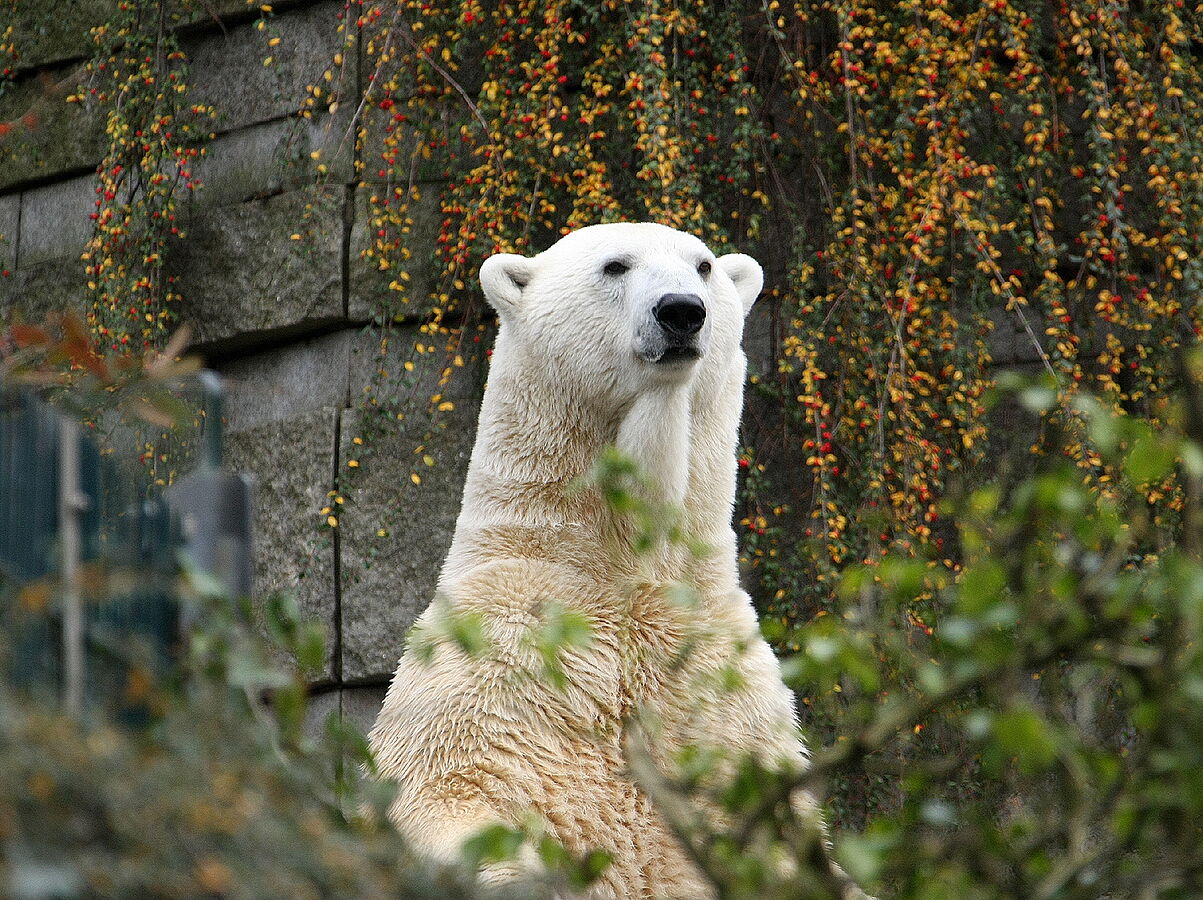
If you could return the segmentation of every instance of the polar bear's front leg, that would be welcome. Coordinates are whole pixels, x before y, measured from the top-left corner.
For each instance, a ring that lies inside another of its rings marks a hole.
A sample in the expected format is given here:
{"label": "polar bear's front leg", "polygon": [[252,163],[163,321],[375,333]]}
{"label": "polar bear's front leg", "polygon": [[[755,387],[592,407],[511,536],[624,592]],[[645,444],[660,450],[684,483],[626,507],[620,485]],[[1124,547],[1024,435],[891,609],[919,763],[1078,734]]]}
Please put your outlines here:
{"label": "polar bear's front leg", "polygon": [[[491,825],[520,826],[533,820],[537,828],[578,856],[594,849],[610,850],[626,835],[631,817],[614,807],[622,798],[613,781],[622,764],[614,735],[618,719],[616,669],[605,649],[613,641],[613,632],[598,629],[589,650],[566,650],[558,655],[564,683],[551,681],[536,639],[542,620],[532,611],[529,594],[549,597],[584,596],[584,587],[563,576],[552,582],[550,567],[526,561],[497,562],[462,578],[456,598],[437,601],[421,625],[433,646],[419,642],[401,660],[372,733],[371,743],[380,775],[398,786],[388,815],[416,852],[450,862],[463,860],[463,843]],[[542,865],[529,842],[516,860],[486,867],[481,878],[492,882],[541,873]],[[471,654],[449,637],[448,623],[476,616],[486,645]],[[521,602],[508,603],[519,584],[529,593]]]}

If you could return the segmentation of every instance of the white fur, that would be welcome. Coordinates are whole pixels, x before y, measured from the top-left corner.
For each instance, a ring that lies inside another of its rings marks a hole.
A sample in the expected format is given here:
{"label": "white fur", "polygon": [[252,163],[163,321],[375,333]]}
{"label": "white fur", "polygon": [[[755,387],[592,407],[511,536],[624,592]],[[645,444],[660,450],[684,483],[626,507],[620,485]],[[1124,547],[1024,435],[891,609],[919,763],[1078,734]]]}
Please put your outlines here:
{"label": "white fur", "polygon": [[[775,764],[805,765],[791,698],[737,578],[735,537],[730,524],[735,488],[735,451],[745,369],[740,343],[743,317],[760,291],[762,276],[756,261],[735,253],[716,260],[699,240],[661,225],[619,224],[582,228],[533,259],[496,255],[482,265],[481,283],[501,322],[453,544],[441,575],[438,598],[421,618],[420,628],[437,643],[430,663],[403,655],[370,740],[381,772],[400,786],[390,815],[418,850],[452,860],[464,838],[495,822],[517,824],[532,812],[572,853],[606,849],[615,861],[590,892],[590,897],[706,897],[708,890],[641,790],[626,774],[622,736],[634,716],[651,729],[653,759],[671,774],[681,748],[697,744],[726,754],[729,762],[746,753]],[[714,549],[700,560],[669,544],[646,556],[632,552],[628,527],[594,492],[573,487],[603,449],[614,444],[639,461],[661,498],[683,506],[687,530]],[[651,309],[664,293],[696,293],[707,306],[697,362],[648,363]],[[536,644],[546,613],[555,606],[568,607],[591,623],[592,643],[562,653],[564,685],[551,685]],[[442,635],[454,615],[478,615],[490,644],[486,653],[471,657]],[[679,580],[696,586],[698,602],[682,605],[669,587]],[[618,258],[630,266],[621,276],[605,275],[605,264]],[[737,688],[723,685],[730,670],[737,672]]]}
{"label": "white fur", "polygon": [[665,387],[657,385],[649,389],[635,400],[619,427],[616,443],[618,449],[638,464],[641,471],[656,489],[656,500],[675,506],[683,506],[688,479],[690,394],[684,386]]}

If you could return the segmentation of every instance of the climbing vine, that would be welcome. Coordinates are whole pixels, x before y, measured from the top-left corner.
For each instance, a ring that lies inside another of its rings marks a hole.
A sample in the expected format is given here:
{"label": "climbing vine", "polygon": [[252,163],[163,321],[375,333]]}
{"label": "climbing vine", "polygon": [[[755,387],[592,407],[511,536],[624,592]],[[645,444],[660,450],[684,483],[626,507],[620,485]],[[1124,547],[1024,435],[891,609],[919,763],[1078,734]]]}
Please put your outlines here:
{"label": "climbing vine", "polygon": [[[798,545],[786,548],[775,569],[804,572],[782,600],[797,612],[823,601],[833,572],[850,562],[872,562],[891,550],[925,554],[956,568],[939,516],[949,477],[981,463],[987,437],[984,396],[992,381],[990,332],[1006,333],[1053,379],[1067,402],[1083,386],[1151,414],[1167,386],[1165,350],[1194,333],[1195,238],[1184,225],[1198,209],[1198,179],[1192,170],[1196,79],[1186,25],[1174,3],[1138,14],[1111,5],[1058,5],[1037,19],[1017,3],[987,5],[822,3],[747,9],[744,18],[698,4],[663,4],[638,17],[611,6],[500,4],[487,12],[470,5],[404,4],[392,15],[366,8],[367,57],[378,61],[360,134],[365,148],[374,122],[385,121],[378,157],[360,160],[373,189],[374,260],[400,270],[391,285],[405,304],[409,205],[421,199],[418,171],[443,178],[438,258],[443,271],[423,328],[446,335],[447,315],[464,296],[472,265],[491,252],[536,248],[577,225],[620,218],[651,219],[698,232],[715,243],[756,241],[762,204],[792,228],[793,241],[773,297],[789,315],[775,391],[798,421],[785,463],[811,472],[810,484],[793,505],[766,499],[777,520],[803,509]],[[1048,449],[1069,452],[1104,491],[1111,479],[1085,443]],[[743,51],[758,37],[770,38],[777,64],[751,74]],[[1169,482],[1149,487],[1170,514],[1178,501]],[[745,524],[758,536],[769,529],[760,504]]]}
{"label": "climbing vine", "polygon": [[[487,344],[487,324],[472,287],[480,261],[496,251],[535,253],[571,229],[598,222],[648,218],[701,234],[716,248],[757,233],[766,202],[756,147],[762,130],[755,118],[742,21],[717,14],[704,2],[656,4],[634,11],[626,3],[531,2],[439,4],[407,0],[394,4],[348,2],[343,27],[347,42],[319,83],[310,86],[304,111],[337,110],[357,34],[365,85],[356,130],[356,188],[366,196],[370,242],[361,255],[384,276],[376,317],[384,325],[418,322],[418,338],[400,350],[386,328],[381,347],[379,379],[402,383],[401,395],[413,399],[422,356],[441,359],[427,400],[433,427],[418,438],[410,481],[420,485],[442,415],[455,407],[445,393],[457,369],[472,365]],[[388,419],[404,419],[411,404],[380,403],[378,390],[369,390],[364,406]],[[423,225],[438,228],[434,264],[413,254],[430,237]]]}
{"label": "climbing vine", "polygon": [[[1200,68],[1191,51],[1199,13],[1178,2],[1132,7],[1111,3],[821,3],[766,7],[789,92],[788,107],[798,124],[782,152],[821,191],[821,218],[800,224],[780,297],[792,312],[779,385],[801,406],[798,457],[812,472],[808,532],[818,538],[801,552],[820,583],[848,562],[874,563],[890,550],[925,554],[956,569],[939,508],[951,479],[980,465],[989,436],[983,400],[999,363],[1028,360],[1059,393],[1068,439],[1032,448],[1071,456],[1098,491],[1110,492],[1115,479],[1064,411],[1080,391],[1096,392],[1116,407],[1159,421],[1175,378],[1169,352],[1198,335],[1198,235],[1188,225],[1202,213],[1198,156]],[[1169,527],[1182,500],[1169,478],[1145,488]]]}
{"label": "climbing vine", "polygon": [[176,214],[179,198],[198,187],[193,170],[208,130],[205,123],[215,110],[188,102],[186,58],[171,27],[175,24],[170,3],[166,2],[118,2],[114,18],[90,30],[97,54],[85,66],[86,79],[67,102],[94,104],[103,116],[107,148],[97,170],[93,234],[83,255],[92,306],[88,319],[99,341],[116,349],[124,346],[149,347],[161,344],[174,319],[173,305],[180,299],[172,276],[163,269],[168,243],[183,236]]}
{"label": "climbing vine", "polygon": [[[894,803],[934,870],[963,846],[951,801],[987,799],[990,824],[1005,822],[1008,839],[989,842],[1009,877],[1041,877],[1028,856],[1015,798],[1050,807],[1047,847],[1076,847],[1079,835],[1141,829],[1132,808],[1152,808],[1158,869],[1174,837],[1186,844],[1193,878],[1198,834],[1166,815],[1190,785],[1159,792],[1148,785],[1200,770],[1182,728],[1197,707],[1195,542],[1185,518],[1197,504],[1182,474],[1198,479],[1198,397],[1178,351],[1199,340],[1203,2],[1086,0],[798,0],[620,2],[616,0],[345,0],[338,51],[298,101],[296,125],[320,118],[349,136],[349,176],[337,139],[311,151],[317,175],[350,210],[340,225],[357,256],[342,287],[347,305],[366,299],[381,338],[375,373],[354,431],[338,434],[340,474],[318,518],[337,540],[359,474],[400,427],[412,453],[397,479],[406,491],[430,482],[443,430],[460,402],[455,376],[483,359],[492,321],[477,301],[476,268],[492,252],[536,253],[569,229],[596,222],[649,219],[697,233],[714,248],[750,251],[766,265],[741,470],[740,536],[770,640],[797,652],[784,662],[813,732],[844,737],[816,761],[815,771],[835,773],[836,824],[855,823]],[[104,116],[104,157],[97,170],[94,233],[85,253],[93,335],[116,360],[162,342],[179,296],[163,260],[180,233],[176,210],[193,189],[212,110],[189,101],[176,6],[166,0],[120,0],[92,35],[94,55],[70,100]],[[1016,428],[990,405],[1005,368],[1039,378],[1022,394],[1034,427]],[[989,483],[950,508],[959,483],[987,480],[1034,451],[1044,474],[1014,491]],[[1074,863],[1085,879],[1105,855],[1127,865],[1134,839],[1120,835]],[[278,63],[271,4],[250,3],[268,67]],[[0,27],[0,94],[14,84],[15,33]],[[155,442],[144,445],[156,477],[169,481],[172,463]],[[39,127],[31,113],[0,124],[0,140]],[[860,762],[886,749],[904,766],[881,774]],[[1073,791],[1050,794],[1044,773],[1063,764]],[[879,827],[861,845],[862,863],[891,837]],[[366,541],[358,534],[339,558],[341,579]],[[1070,755],[1058,744],[1079,721],[1088,727]],[[1111,787],[1125,766],[1140,776],[1128,793]],[[44,345],[44,332],[17,329],[17,344]],[[1013,765],[1042,777],[1012,789]],[[313,231],[302,221],[281,238],[304,242]],[[379,521],[368,532],[389,542],[392,523]],[[884,710],[886,727],[855,731]],[[1154,717],[1147,697],[1169,697]],[[1080,801],[1101,802],[1092,822]]]}
{"label": "climbing vine", "polygon": [[[988,427],[989,394],[1000,365],[1041,371],[1061,400],[1044,419],[1064,439],[1038,438],[1033,449],[1070,455],[1097,492],[1114,492],[1115,480],[1069,412],[1079,391],[1097,392],[1113,407],[1159,420],[1174,380],[1168,354],[1198,334],[1199,238],[1191,225],[1203,212],[1199,173],[1200,9],[1179,0],[1133,6],[1107,2],[751,2],[747,4],[574,2],[347,4],[347,48],[360,44],[365,89],[357,125],[357,187],[368,196],[371,241],[363,256],[388,277],[378,319],[421,323],[412,355],[447,354],[432,405],[455,367],[482,340],[472,283],[479,262],[493,251],[536,252],[570,229],[597,221],[652,220],[696,232],[719,250],[728,245],[758,253],[769,269],[767,308],[779,326],[774,367],[753,378],[759,400],[785,422],[771,442],[746,454],[745,554],[762,581],[761,599],[788,621],[809,618],[832,603],[832,580],[841,569],[901,553],[956,571],[959,557],[940,507],[951,485],[997,457],[1002,429]],[[1182,500],[1172,476],[1142,488],[1169,536]],[[420,218],[438,226],[434,278],[418,279],[430,260],[413,258]],[[320,106],[345,61],[342,55],[305,102]],[[920,603],[907,618],[911,627],[931,629]]]}
{"label": "climbing vine", "polygon": [[[420,181],[444,180],[438,255],[447,291],[435,293],[436,318],[452,305],[482,253],[531,250],[582,224],[626,218],[651,218],[705,233],[722,244],[727,238],[724,220],[753,175],[750,98],[738,23],[710,14],[705,3],[670,4],[633,13],[620,3],[561,3],[437,4],[413,2],[390,7],[366,7],[361,20],[369,30],[364,48],[373,70],[360,132],[360,175],[372,188],[376,240],[368,255],[387,268],[404,256],[406,215]],[[391,287],[404,296],[404,278]]]}

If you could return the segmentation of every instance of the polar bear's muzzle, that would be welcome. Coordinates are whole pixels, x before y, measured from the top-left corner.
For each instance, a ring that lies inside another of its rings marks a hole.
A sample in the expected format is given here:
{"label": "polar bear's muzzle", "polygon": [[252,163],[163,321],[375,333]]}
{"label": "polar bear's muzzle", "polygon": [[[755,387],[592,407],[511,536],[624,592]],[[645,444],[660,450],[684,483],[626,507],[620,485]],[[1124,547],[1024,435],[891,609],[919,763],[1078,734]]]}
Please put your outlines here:
{"label": "polar bear's muzzle", "polygon": [[706,320],[706,308],[701,298],[695,294],[670,293],[661,296],[652,310],[652,317],[658,327],[659,351],[650,361],[663,363],[697,359],[701,356],[699,337]]}

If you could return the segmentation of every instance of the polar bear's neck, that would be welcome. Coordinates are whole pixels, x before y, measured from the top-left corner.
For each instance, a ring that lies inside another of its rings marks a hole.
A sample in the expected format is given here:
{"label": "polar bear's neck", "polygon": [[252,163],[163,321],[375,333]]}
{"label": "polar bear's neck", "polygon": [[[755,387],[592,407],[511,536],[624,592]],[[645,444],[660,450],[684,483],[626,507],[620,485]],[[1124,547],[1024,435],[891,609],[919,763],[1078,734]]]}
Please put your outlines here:
{"label": "polar bear's neck", "polygon": [[684,577],[710,586],[715,596],[738,592],[737,539],[732,524],[736,492],[736,455],[746,365],[742,354],[736,350],[725,366],[712,365],[701,371],[692,391],[690,463],[684,505],[683,531],[711,551],[694,560],[695,569]]}
{"label": "polar bear's neck", "polygon": [[642,393],[634,402],[619,426],[616,444],[618,450],[635,462],[656,494],[656,500],[675,507],[684,505],[690,470],[690,394],[685,385],[657,386]]}
{"label": "polar bear's neck", "polygon": [[742,352],[738,352],[726,366],[713,366],[704,370],[694,385],[691,406],[691,438],[689,480],[686,492],[687,527],[692,535],[710,544],[719,535],[729,533],[736,492],[736,458],[746,365]]}
{"label": "polar bear's neck", "polygon": [[574,489],[574,481],[588,474],[604,448],[615,445],[639,465],[659,501],[682,506],[689,482],[690,398],[688,386],[654,386],[620,409],[591,403],[578,396],[561,380],[502,363],[491,370],[464,492],[461,526],[529,525],[534,526],[580,525],[606,518],[589,492]]}
{"label": "polar bear's neck", "polygon": [[618,424],[601,411],[577,400],[557,380],[508,366],[496,357],[480,412],[477,436],[465,485],[459,527],[529,526],[548,527],[594,520],[597,514],[589,509],[586,492],[573,489],[573,482],[588,472],[601,447],[612,441]]}

